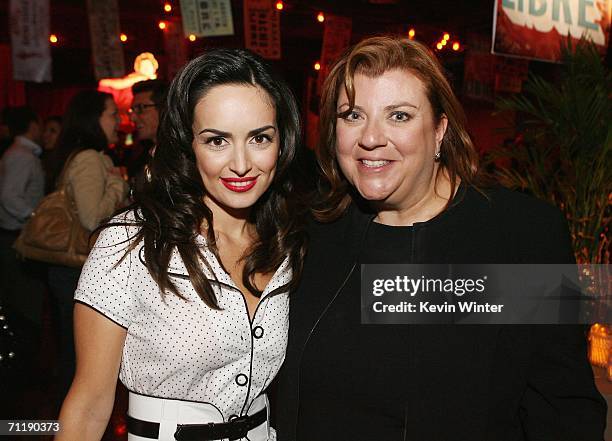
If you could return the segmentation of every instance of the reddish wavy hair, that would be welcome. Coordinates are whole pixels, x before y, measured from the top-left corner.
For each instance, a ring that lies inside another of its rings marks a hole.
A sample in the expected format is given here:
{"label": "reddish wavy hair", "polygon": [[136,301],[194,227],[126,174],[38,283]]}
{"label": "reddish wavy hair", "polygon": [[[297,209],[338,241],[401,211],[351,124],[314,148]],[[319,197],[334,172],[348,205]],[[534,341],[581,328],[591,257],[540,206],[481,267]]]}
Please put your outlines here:
{"label": "reddish wavy hair", "polygon": [[[390,36],[379,36],[366,39],[347,50],[333,66],[323,85],[320,109],[320,137],[316,152],[318,163],[325,178],[313,211],[316,218],[321,221],[333,221],[342,215],[351,203],[350,185],[342,173],[336,157],[336,123],[338,118],[347,115],[353,110],[355,98],[354,81],[355,74],[362,74],[371,77],[379,76],[390,70],[399,69],[407,70],[423,82],[436,124],[444,115],[449,121],[440,149],[440,166],[437,172],[445,171],[450,179],[451,185],[451,194],[455,194],[458,178],[466,184],[476,184],[478,167],[478,156],[466,128],[466,119],[463,110],[451,88],[436,57],[421,43],[405,38]],[[338,114],[337,109],[337,102],[341,87],[345,89],[349,102],[349,109]]]}

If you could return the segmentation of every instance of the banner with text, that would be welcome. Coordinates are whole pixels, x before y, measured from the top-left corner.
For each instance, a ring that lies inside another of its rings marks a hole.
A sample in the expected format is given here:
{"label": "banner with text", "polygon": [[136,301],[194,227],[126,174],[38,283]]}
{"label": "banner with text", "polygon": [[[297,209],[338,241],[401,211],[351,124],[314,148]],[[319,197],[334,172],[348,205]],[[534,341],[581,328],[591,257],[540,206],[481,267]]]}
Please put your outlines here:
{"label": "banner with text", "polygon": [[274,7],[273,0],[244,0],[243,4],[244,20],[245,47],[267,59],[277,60],[281,58],[280,17],[280,13]]}
{"label": "banner with text", "polygon": [[122,77],[125,73],[123,50],[122,44],[119,39],[120,31],[117,0],[87,0],[87,6],[93,58],[95,79],[112,78]]}
{"label": "banner with text", "polygon": [[560,45],[569,36],[576,41],[585,36],[596,44],[602,54],[606,53],[610,32],[610,16],[611,0],[496,0],[494,11],[492,53],[549,61],[560,61]]}
{"label": "banner with text", "polygon": [[49,0],[10,0],[10,29],[12,53],[13,75],[14,80],[40,82],[51,82],[51,72],[52,62],[49,44]]}
{"label": "banner with text", "polygon": [[361,321],[365,324],[573,324],[612,323],[611,265],[529,264],[365,264],[361,268]]}
{"label": "banner with text", "polygon": [[183,33],[183,29],[181,21],[179,18],[174,18],[167,21],[167,26],[164,32],[164,46],[166,57],[165,61],[166,69],[166,77],[168,81],[171,81],[181,68],[186,64],[188,59],[187,52],[186,40]]}
{"label": "banner with text", "polygon": [[350,44],[352,28],[352,19],[350,18],[326,14],[320,63],[322,68],[319,72],[319,80],[318,84],[319,90],[324,80],[327,76],[332,66],[342,53]]}
{"label": "banner with text", "polygon": [[185,36],[193,35],[201,37],[234,35],[234,30],[231,4],[231,0],[181,0],[180,2],[184,33]]}

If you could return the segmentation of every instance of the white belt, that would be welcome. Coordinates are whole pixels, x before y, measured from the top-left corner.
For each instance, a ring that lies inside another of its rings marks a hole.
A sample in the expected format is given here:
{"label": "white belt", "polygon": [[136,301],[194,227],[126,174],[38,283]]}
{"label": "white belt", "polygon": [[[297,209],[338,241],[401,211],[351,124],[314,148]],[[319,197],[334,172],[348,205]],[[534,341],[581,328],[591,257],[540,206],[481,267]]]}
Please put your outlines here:
{"label": "white belt", "polygon": [[[183,401],[145,396],[130,392],[129,399],[128,415],[136,419],[160,424],[158,441],[175,441],[174,434],[179,424],[196,424],[219,423],[227,422],[220,410],[212,404]],[[270,432],[269,424],[270,416],[269,403],[266,395],[262,394],[254,400],[246,415],[251,415],[262,409],[267,408],[267,417],[266,422],[248,432],[248,440],[253,441],[268,441]],[[151,441],[151,439],[138,436],[128,433],[128,441]]]}

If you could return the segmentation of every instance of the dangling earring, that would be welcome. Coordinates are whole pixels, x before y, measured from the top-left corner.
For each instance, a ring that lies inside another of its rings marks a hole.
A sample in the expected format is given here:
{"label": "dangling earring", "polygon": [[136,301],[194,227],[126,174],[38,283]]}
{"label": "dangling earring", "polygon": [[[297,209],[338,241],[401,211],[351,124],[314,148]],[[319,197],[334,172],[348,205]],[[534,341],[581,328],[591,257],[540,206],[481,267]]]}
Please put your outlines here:
{"label": "dangling earring", "polygon": [[152,178],[151,172],[149,167],[148,164],[145,164],[144,168],[144,172],[145,178],[147,182],[151,182]]}

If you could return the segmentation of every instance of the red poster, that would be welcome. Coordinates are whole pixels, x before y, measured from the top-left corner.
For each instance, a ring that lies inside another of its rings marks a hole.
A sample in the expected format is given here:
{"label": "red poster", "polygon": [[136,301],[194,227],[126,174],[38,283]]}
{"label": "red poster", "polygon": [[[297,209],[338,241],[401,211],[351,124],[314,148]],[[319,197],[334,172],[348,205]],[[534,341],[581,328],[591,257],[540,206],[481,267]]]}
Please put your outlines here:
{"label": "red poster", "polygon": [[166,80],[171,81],[178,72],[186,63],[188,58],[187,53],[186,41],[183,32],[182,21],[178,18],[174,18],[167,21],[167,26],[163,34],[164,38],[166,73]]}
{"label": "red poster", "polygon": [[273,0],[244,0],[243,4],[245,43],[245,47],[250,50],[258,54],[264,58],[277,60],[281,58],[280,23],[280,13],[274,7]]}
{"label": "red poster", "polygon": [[463,95],[467,97],[478,100],[493,102],[494,98],[495,64],[495,56],[490,53],[489,40],[477,34],[471,33],[467,35],[467,46],[469,48],[465,51],[464,66]]}
{"label": "red poster", "polygon": [[49,0],[10,0],[10,17],[9,21],[12,53],[13,76],[15,80],[39,82],[51,82],[51,66],[52,62],[49,44]]}
{"label": "red poster", "polygon": [[550,61],[560,61],[560,44],[569,36],[575,41],[579,40],[583,35],[592,40],[599,48],[602,54],[606,52],[609,40],[610,30],[610,9],[612,0],[495,0],[493,36],[493,52],[499,54]]}
{"label": "red poster", "polygon": [[352,26],[352,22],[351,18],[344,17],[326,14],[321,57],[320,63],[322,68],[319,72],[319,87],[321,86],[330,69],[345,49],[349,46],[351,37]]}

